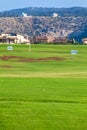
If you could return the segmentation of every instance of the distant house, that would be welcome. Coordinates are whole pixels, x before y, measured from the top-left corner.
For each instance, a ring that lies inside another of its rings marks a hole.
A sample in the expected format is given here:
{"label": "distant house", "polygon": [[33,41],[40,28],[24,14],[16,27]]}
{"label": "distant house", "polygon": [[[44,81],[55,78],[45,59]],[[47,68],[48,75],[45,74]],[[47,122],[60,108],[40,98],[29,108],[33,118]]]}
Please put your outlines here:
{"label": "distant house", "polygon": [[85,39],[82,39],[83,44],[87,44],[87,38],[83,38]]}
{"label": "distant house", "polygon": [[33,38],[33,42],[37,44],[38,43],[47,43],[48,39],[46,36],[34,36]]}
{"label": "distant house", "polygon": [[17,38],[16,43],[21,43],[19,44],[23,43],[27,43],[25,44],[30,43],[30,40],[28,39],[29,38],[18,34],[17,34]]}
{"label": "distant house", "polygon": [[4,36],[0,35],[0,43],[6,43],[7,41],[7,40],[6,36]]}
{"label": "distant house", "polygon": [[66,38],[61,38],[59,37],[57,38],[58,37],[54,38],[53,43],[67,43],[68,39]]}
{"label": "distant house", "polygon": [[54,36],[52,35],[47,35],[47,42],[49,43],[53,43],[54,39]]}
{"label": "distant house", "polygon": [[30,43],[30,40],[28,38],[18,34],[12,33],[8,34],[1,34],[0,37],[0,42],[3,43],[12,44],[10,43],[15,43],[19,44],[24,43]]}
{"label": "distant house", "polygon": [[8,44],[13,43],[17,43],[17,35],[16,34],[14,35],[9,34],[7,37],[7,43],[10,43]]}

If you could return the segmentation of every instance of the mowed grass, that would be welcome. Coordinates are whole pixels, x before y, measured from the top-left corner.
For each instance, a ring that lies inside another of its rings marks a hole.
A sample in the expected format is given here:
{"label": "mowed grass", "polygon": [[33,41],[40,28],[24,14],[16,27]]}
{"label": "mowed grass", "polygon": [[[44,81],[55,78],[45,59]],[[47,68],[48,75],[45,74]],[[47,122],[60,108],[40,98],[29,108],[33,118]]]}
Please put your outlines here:
{"label": "mowed grass", "polygon": [[[32,62],[28,61],[28,62],[22,60],[21,62],[19,58],[4,60],[1,57],[0,62],[0,130],[87,130],[87,93],[87,46],[78,46],[68,45],[64,46],[60,45],[32,45],[30,53],[28,45],[13,45],[14,49],[13,51],[6,51],[7,45],[0,45],[0,57],[7,56],[17,56],[31,58],[36,59],[40,58],[57,57],[63,58],[63,60],[56,60],[38,61]],[[78,50],[78,55],[71,55],[71,50]]]}
{"label": "mowed grass", "polygon": [[[77,77],[82,76],[80,77],[85,76],[86,78],[87,74],[87,65],[86,67],[87,61],[87,46],[69,46],[64,46],[58,45],[60,46],[52,45],[32,45],[31,50],[31,52],[29,52],[29,46],[27,45],[14,45],[14,50],[12,51],[7,51],[7,45],[1,45],[0,48],[0,57],[5,56],[18,56],[37,59],[39,58],[43,58],[56,57],[64,58],[64,60],[52,60],[36,62],[24,62],[18,61],[20,60],[16,58],[14,59],[4,60],[0,60],[0,76],[5,76],[3,75],[12,76],[13,74],[13,77],[18,75],[18,77],[21,76],[21,77],[24,76],[30,77],[28,76],[34,77],[42,76],[42,77],[47,75],[48,77],[52,75],[52,78],[54,75],[54,77],[59,75],[59,77],[62,75],[64,75],[64,77],[69,75],[69,77],[73,75]],[[71,55],[71,50],[78,50],[78,54],[76,55]]]}

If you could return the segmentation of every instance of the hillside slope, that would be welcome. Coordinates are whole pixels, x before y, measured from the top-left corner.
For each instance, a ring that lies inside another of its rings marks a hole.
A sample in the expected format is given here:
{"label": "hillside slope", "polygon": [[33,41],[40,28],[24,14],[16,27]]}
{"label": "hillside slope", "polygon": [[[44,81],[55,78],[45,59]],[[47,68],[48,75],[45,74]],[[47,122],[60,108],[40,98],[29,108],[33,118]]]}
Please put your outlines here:
{"label": "hillside slope", "polygon": [[[81,39],[85,37],[87,37],[87,8],[80,7],[64,8],[46,8],[38,7],[40,8],[33,7],[29,7],[27,8],[15,9],[7,11],[1,12],[0,13],[0,33],[8,33],[12,32],[15,33],[19,33],[25,35],[33,36],[38,35],[44,35],[48,34],[54,35],[59,37],[60,36],[74,38],[79,42],[81,42]],[[24,13],[26,17],[23,16]]]}
{"label": "hillside slope", "polygon": [[2,17],[4,18],[0,18],[0,33],[19,33],[25,35],[33,36],[38,35],[45,35],[50,33],[55,35],[57,36],[61,36],[65,37],[68,36],[74,38],[74,37],[78,40],[76,41],[81,41],[81,38],[87,36],[82,34],[86,34],[87,30],[86,27],[87,29],[87,17],[55,17],[57,18],[51,17]]}

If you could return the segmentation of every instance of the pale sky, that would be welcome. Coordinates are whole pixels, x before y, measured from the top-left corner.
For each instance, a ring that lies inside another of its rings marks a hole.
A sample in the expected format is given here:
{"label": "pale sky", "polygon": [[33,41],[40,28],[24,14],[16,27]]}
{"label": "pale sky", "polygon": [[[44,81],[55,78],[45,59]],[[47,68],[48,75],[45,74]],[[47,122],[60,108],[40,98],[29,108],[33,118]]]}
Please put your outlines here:
{"label": "pale sky", "polygon": [[29,7],[55,7],[59,8],[64,7],[75,7],[73,6],[80,7],[87,7],[87,0],[0,0],[0,11],[4,11],[7,10],[20,8]]}

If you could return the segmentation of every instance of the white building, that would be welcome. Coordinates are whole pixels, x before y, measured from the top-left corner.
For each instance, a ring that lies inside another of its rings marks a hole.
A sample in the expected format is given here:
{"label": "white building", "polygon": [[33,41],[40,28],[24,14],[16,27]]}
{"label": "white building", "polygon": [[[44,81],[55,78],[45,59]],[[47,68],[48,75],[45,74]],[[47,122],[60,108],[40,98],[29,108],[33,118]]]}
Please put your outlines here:
{"label": "white building", "polygon": [[83,44],[87,44],[87,38],[83,38],[85,39],[82,39]]}
{"label": "white building", "polygon": [[27,37],[25,38],[24,36],[17,34],[16,44],[17,43],[21,43],[19,44],[24,43],[30,43],[30,41]]}
{"label": "white building", "polygon": [[0,42],[9,43],[14,43],[19,44],[26,43],[30,43],[30,39],[29,41],[28,37],[24,37],[24,36],[17,34],[12,34],[14,33],[10,34],[1,34],[0,37]]}

